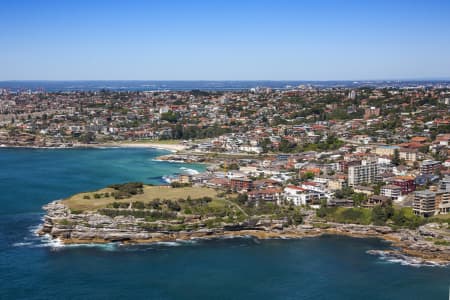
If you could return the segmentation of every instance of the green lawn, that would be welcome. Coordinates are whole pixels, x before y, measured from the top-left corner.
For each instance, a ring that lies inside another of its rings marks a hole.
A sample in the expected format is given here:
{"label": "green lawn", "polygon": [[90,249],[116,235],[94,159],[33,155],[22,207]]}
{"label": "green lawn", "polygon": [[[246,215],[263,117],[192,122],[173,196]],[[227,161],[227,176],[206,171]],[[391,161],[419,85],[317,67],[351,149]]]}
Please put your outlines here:
{"label": "green lawn", "polygon": [[[104,208],[109,204],[116,202],[122,202],[126,203],[140,201],[145,203],[155,199],[160,199],[177,200],[181,198],[185,199],[188,197],[195,199],[205,197],[217,198],[217,191],[213,189],[200,187],[193,187],[173,188],[166,186],[144,186],[143,193],[135,195],[129,198],[123,199],[116,199],[110,195],[116,190],[111,188],[107,188],[91,192],[80,193],[63,200],[63,203],[73,210],[90,211]],[[95,198],[95,194],[101,195],[101,198]],[[105,197],[105,193],[109,193],[109,197]],[[85,197],[89,197],[89,199],[85,199]]]}

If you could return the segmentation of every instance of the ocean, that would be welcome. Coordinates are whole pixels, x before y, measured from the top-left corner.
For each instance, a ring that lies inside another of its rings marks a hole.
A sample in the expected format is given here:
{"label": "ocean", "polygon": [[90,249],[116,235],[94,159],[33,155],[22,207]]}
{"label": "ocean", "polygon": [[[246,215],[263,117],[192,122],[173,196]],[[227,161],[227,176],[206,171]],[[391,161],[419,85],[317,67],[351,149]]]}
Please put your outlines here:
{"label": "ocean", "polygon": [[249,238],[180,242],[145,245],[62,246],[54,242],[36,237],[33,233],[43,216],[42,205],[78,192],[96,189],[109,184],[130,181],[142,181],[155,184],[164,183],[162,177],[182,172],[184,168],[202,171],[206,166],[155,161],[155,157],[167,152],[161,150],[120,148],[122,149],[0,149],[0,299],[366,299],[448,299],[450,267],[411,266],[401,261],[395,261],[366,253],[372,249],[387,249],[391,247],[388,243],[377,239],[363,239],[335,236],[289,240],[276,239],[263,241]]}
{"label": "ocean", "polygon": [[318,88],[330,88],[339,87],[343,88],[376,87],[400,87],[423,86],[437,86],[435,85],[450,86],[450,80],[407,80],[403,81],[395,80],[363,81],[282,81],[259,80],[239,81],[212,81],[208,80],[188,81],[184,80],[174,81],[142,80],[110,80],[66,81],[31,81],[0,81],[0,89],[6,89],[13,92],[22,91],[68,92],[77,91],[99,91],[103,90],[116,91],[187,91],[194,90],[219,91],[240,91],[260,87],[276,89],[291,89],[300,86],[312,86]]}

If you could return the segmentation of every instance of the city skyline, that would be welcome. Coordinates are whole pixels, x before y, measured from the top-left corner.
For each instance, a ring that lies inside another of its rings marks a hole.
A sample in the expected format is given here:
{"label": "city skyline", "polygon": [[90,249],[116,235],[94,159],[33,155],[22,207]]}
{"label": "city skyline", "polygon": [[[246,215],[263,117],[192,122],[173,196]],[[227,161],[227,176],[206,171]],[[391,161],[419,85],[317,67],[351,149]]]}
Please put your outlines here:
{"label": "city skyline", "polygon": [[233,0],[226,3],[197,1],[186,3],[179,1],[155,2],[134,1],[125,3],[93,2],[82,1],[59,3],[55,1],[36,2],[30,1],[6,1],[0,14],[0,24],[5,30],[0,35],[4,46],[0,50],[0,81],[11,80],[259,80],[395,80],[450,79],[450,40],[445,38],[445,29],[450,27],[450,4],[443,1],[397,1],[393,3],[386,1],[359,2],[322,0],[311,3],[295,3],[291,1],[263,2],[249,1],[242,3]]}

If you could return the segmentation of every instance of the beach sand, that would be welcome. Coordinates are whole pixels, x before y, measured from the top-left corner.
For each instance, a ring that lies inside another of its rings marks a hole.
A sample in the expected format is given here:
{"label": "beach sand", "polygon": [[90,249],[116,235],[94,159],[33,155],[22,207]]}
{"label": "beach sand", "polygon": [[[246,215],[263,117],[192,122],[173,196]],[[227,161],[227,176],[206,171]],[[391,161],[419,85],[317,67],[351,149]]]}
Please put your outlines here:
{"label": "beach sand", "polygon": [[129,148],[153,148],[158,149],[167,150],[175,152],[184,150],[188,147],[187,146],[179,144],[170,144],[158,143],[154,143],[148,142],[150,143],[124,143],[110,144],[111,146]]}

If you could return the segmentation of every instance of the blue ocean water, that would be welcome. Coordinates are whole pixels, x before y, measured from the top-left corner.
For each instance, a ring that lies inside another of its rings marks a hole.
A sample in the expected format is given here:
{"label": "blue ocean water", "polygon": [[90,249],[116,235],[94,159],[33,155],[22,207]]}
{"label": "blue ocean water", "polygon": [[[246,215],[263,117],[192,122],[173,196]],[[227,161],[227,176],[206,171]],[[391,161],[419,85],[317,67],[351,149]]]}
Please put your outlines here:
{"label": "blue ocean water", "polygon": [[159,162],[152,160],[164,151],[145,149],[34,150],[28,149],[0,149],[0,299],[366,299],[447,299],[450,280],[450,268],[436,267],[413,267],[382,260],[378,257],[367,254],[366,250],[390,248],[390,244],[376,239],[357,239],[345,237],[329,236],[299,240],[276,240],[260,241],[250,238],[172,243],[156,245],[123,246],[115,244],[96,246],[71,246],[63,247],[35,237],[31,232],[39,223],[42,216],[41,206],[50,201],[78,192],[98,188],[108,184],[133,180],[156,183],[161,182],[161,176],[180,172],[181,167],[201,169],[205,166]]}
{"label": "blue ocean water", "polygon": [[98,91],[102,90],[121,91],[162,91],[166,90],[175,91],[189,91],[195,89],[211,91],[227,91],[246,90],[258,87],[264,87],[276,89],[288,89],[302,85],[310,85],[319,88],[343,87],[350,88],[355,88],[367,86],[376,87],[400,87],[422,85],[420,86],[448,85],[450,80],[403,80],[405,81],[393,80],[357,81],[299,81],[297,80],[291,81],[251,80],[245,81],[216,81],[204,80],[192,81],[180,80],[176,81],[146,80],[96,80],[56,81],[32,81],[0,81],[0,89],[7,89],[14,92],[30,90],[35,91],[58,92],[85,91]]}

